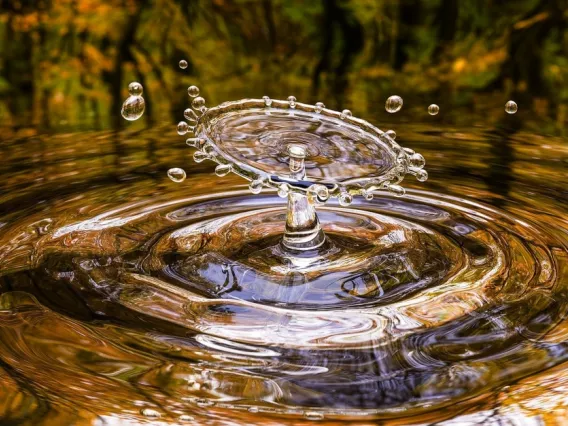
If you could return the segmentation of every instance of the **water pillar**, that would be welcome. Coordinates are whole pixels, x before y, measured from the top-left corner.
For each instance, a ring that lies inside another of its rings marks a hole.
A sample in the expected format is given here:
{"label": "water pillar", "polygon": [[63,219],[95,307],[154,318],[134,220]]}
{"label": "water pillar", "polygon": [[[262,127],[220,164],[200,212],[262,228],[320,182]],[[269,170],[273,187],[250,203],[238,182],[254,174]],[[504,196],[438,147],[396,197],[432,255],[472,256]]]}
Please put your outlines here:
{"label": "water pillar", "polygon": [[[288,202],[286,224],[282,244],[288,249],[296,251],[304,251],[316,249],[324,244],[325,240],[325,235],[321,227],[316,213],[314,195],[299,193],[291,190],[288,194]],[[298,180],[304,180],[306,175],[304,162],[306,155],[306,149],[302,145],[288,145],[288,152],[290,159],[290,178]]]}

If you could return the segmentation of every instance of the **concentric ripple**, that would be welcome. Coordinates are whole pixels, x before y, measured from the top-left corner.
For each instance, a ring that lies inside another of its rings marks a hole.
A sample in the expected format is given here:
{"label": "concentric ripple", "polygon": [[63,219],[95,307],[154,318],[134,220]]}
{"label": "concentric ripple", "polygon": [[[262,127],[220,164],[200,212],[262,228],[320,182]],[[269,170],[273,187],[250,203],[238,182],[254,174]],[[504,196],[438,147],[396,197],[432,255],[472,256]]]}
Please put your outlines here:
{"label": "concentric ripple", "polygon": [[29,273],[59,293],[63,285],[78,294],[91,311],[117,321],[129,337],[110,329],[102,330],[104,344],[133,347],[147,364],[152,353],[170,361],[128,372],[129,382],[150,387],[152,395],[168,395],[162,407],[225,408],[245,410],[262,415],[274,413],[318,419],[410,415],[461,401],[568,359],[568,351],[563,340],[552,337],[566,314],[568,271],[566,243],[553,227],[546,228],[483,205],[456,198],[415,191],[402,199],[383,194],[370,201],[358,200],[349,210],[330,203],[319,211],[328,240],[323,251],[295,257],[280,249],[279,240],[285,223],[284,201],[274,195],[252,196],[242,191],[198,197],[156,205],[130,206],[63,226],[51,225],[34,245],[34,263]]}

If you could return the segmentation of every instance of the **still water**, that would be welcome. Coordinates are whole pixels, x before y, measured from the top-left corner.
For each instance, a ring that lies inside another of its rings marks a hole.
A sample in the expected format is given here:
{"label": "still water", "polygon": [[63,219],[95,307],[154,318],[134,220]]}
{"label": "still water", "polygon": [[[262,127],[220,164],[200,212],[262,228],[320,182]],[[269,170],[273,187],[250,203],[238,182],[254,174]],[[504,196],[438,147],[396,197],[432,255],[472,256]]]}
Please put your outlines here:
{"label": "still water", "polygon": [[[337,249],[330,257],[325,274],[276,270],[262,253],[277,242],[285,223],[285,201],[269,190],[252,196],[245,181],[234,176],[216,177],[213,163],[193,163],[192,152],[173,126],[129,127],[119,132],[64,129],[50,134],[22,129],[5,128],[0,175],[0,416],[5,424],[300,424],[350,421],[354,424],[563,424],[568,393],[564,362],[568,361],[568,206],[568,146],[552,120],[524,113],[506,114],[502,103],[490,110],[465,108],[428,115],[428,102],[415,101],[415,106],[391,115],[383,107],[353,112],[385,129],[393,127],[401,144],[415,149],[425,156],[430,179],[425,184],[406,178],[407,195],[399,199],[385,191],[368,200],[358,197],[348,209],[331,202],[320,210],[321,225]],[[373,267],[375,280],[353,278],[359,263]],[[167,177],[167,169],[183,167],[188,177],[177,184]]]}

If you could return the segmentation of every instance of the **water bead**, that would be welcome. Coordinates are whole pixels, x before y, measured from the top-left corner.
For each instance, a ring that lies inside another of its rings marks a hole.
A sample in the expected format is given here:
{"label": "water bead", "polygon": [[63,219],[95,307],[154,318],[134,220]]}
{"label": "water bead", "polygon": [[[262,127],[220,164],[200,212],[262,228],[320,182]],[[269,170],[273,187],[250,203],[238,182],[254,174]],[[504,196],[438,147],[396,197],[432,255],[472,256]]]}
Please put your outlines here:
{"label": "water bead", "polygon": [[202,151],[196,151],[193,156],[193,158],[196,163],[200,163],[210,158],[208,154]]}
{"label": "water bead", "polygon": [[295,108],[296,104],[296,97],[292,96],[289,96],[287,99],[287,100],[289,104],[290,108]]}
{"label": "water bead", "polygon": [[343,192],[339,195],[338,200],[340,205],[343,206],[348,206],[352,203],[353,199],[352,195],[347,192]]}
{"label": "water bead", "polygon": [[387,112],[391,113],[395,113],[399,111],[402,108],[403,104],[403,100],[400,96],[394,95],[395,96],[390,96],[387,100],[385,104],[385,108]]}
{"label": "water bead", "polygon": [[426,170],[422,169],[416,172],[416,179],[421,182],[423,182],[427,180],[428,178],[428,174]]}
{"label": "water bead", "polygon": [[352,112],[350,110],[346,109],[345,109],[341,112],[340,119],[344,120],[345,118],[350,117],[352,116]]}
{"label": "water bead", "polygon": [[141,96],[143,92],[143,88],[141,84],[137,82],[131,82],[128,87],[129,94],[133,96]]}
{"label": "water bead", "polygon": [[424,157],[420,154],[419,153],[415,153],[410,156],[410,166],[418,169],[422,169],[425,165],[425,161]]}
{"label": "water bead", "polygon": [[204,109],[205,103],[205,99],[202,97],[196,97],[192,102],[192,107],[197,110],[202,110],[203,107]]}
{"label": "water bead", "polygon": [[125,101],[122,106],[121,110],[121,114],[123,118],[129,121],[134,121],[138,119],[143,115],[145,108],[145,102],[143,96],[129,96]]}
{"label": "water bead", "polygon": [[225,176],[231,172],[232,168],[233,167],[229,164],[219,164],[215,169],[215,174],[220,177],[221,177]]}
{"label": "water bead", "polygon": [[361,195],[367,200],[369,201],[373,199],[374,197],[373,193],[372,192],[367,190],[363,190]]}
{"label": "water bead", "polygon": [[188,63],[187,61],[182,59],[182,60],[179,61],[179,67],[182,69],[186,69],[188,67]]}
{"label": "water bead", "polygon": [[184,121],[180,121],[177,126],[177,133],[180,135],[184,135],[189,131],[189,127],[188,123]]}
{"label": "water bead", "polygon": [[199,89],[197,86],[193,85],[188,87],[188,94],[190,97],[194,97],[194,98],[198,96],[199,94]]}
{"label": "water bead", "polygon": [[263,187],[263,183],[262,180],[258,179],[256,179],[251,182],[249,186],[250,191],[254,194],[259,194],[261,191]]}
{"label": "water bead", "polygon": [[284,183],[280,185],[277,192],[279,197],[284,198],[285,198],[288,196],[289,192],[289,188],[288,184]]}
{"label": "water bead", "polygon": [[184,116],[188,121],[196,123],[198,119],[197,115],[195,113],[191,108],[187,108],[184,112]]}
{"label": "water bead", "polygon": [[513,101],[511,100],[507,102],[505,106],[505,111],[509,114],[514,114],[517,112],[518,108],[517,104]]}
{"label": "water bead", "polygon": [[397,135],[396,136],[396,132],[393,130],[387,130],[385,133],[387,136],[393,140],[395,140]]}
{"label": "water bead", "polygon": [[267,96],[263,96],[264,103],[267,107],[271,106],[272,102],[272,100]]}
{"label": "water bead", "polygon": [[320,114],[325,107],[325,105],[321,102],[317,102],[315,105],[315,112],[319,114],[319,112]]}
{"label": "water bead", "polygon": [[178,183],[183,182],[186,178],[186,173],[183,169],[179,168],[172,168],[168,170],[167,174],[170,179],[174,182]]}
{"label": "water bead", "polygon": [[439,111],[439,106],[435,104],[431,104],[428,108],[428,113],[431,115],[437,115]]}
{"label": "water bead", "polygon": [[396,196],[399,197],[403,196],[405,193],[405,189],[402,187],[398,185],[389,185],[388,188],[389,192],[390,192]]}

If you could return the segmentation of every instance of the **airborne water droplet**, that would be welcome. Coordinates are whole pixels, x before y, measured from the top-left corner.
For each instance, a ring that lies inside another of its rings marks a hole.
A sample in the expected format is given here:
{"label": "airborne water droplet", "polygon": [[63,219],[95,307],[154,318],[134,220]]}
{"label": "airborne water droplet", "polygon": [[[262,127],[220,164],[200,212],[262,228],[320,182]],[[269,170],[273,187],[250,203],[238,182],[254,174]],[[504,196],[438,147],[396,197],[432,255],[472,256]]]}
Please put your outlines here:
{"label": "airborne water droplet", "polygon": [[511,100],[507,102],[505,106],[505,111],[509,114],[514,114],[517,112],[518,108],[517,104],[513,101]]}
{"label": "airborne water droplet", "polygon": [[188,95],[191,97],[197,97],[199,94],[199,89],[197,86],[193,85],[189,87],[188,88]]}
{"label": "airborne water droplet", "polygon": [[123,118],[129,121],[134,121],[138,119],[143,115],[145,108],[145,102],[143,96],[129,96],[125,101],[122,106],[121,110],[121,114]]}
{"label": "airborne water droplet", "polygon": [[143,92],[143,88],[141,84],[137,82],[131,82],[129,85],[128,90],[130,95],[133,96],[141,96]]}
{"label": "airborne water droplet", "polygon": [[188,63],[187,61],[182,59],[182,60],[179,61],[179,67],[182,69],[186,69],[188,67]]}
{"label": "airborne water droplet", "polygon": [[186,173],[183,169],[179,168],[172,168],[168,170],[167,174],[168,176],[172,181],[177,183],[182,182],[186,179]]}
{"label": "airborne water droplet", "polygon": [[385,108],[387,112],[391,113],[395,113],[399,111],[402,108],[403,104],[403,100],[400,96],[394,95],[395,96],[390,96],[387,100],[385,104]]}
{"label": "airborne water droplet", "polygon": [[431,115],[437,115],[439,111],[439,106],[435,104],[431,104],[428,108],[428,113]]}

